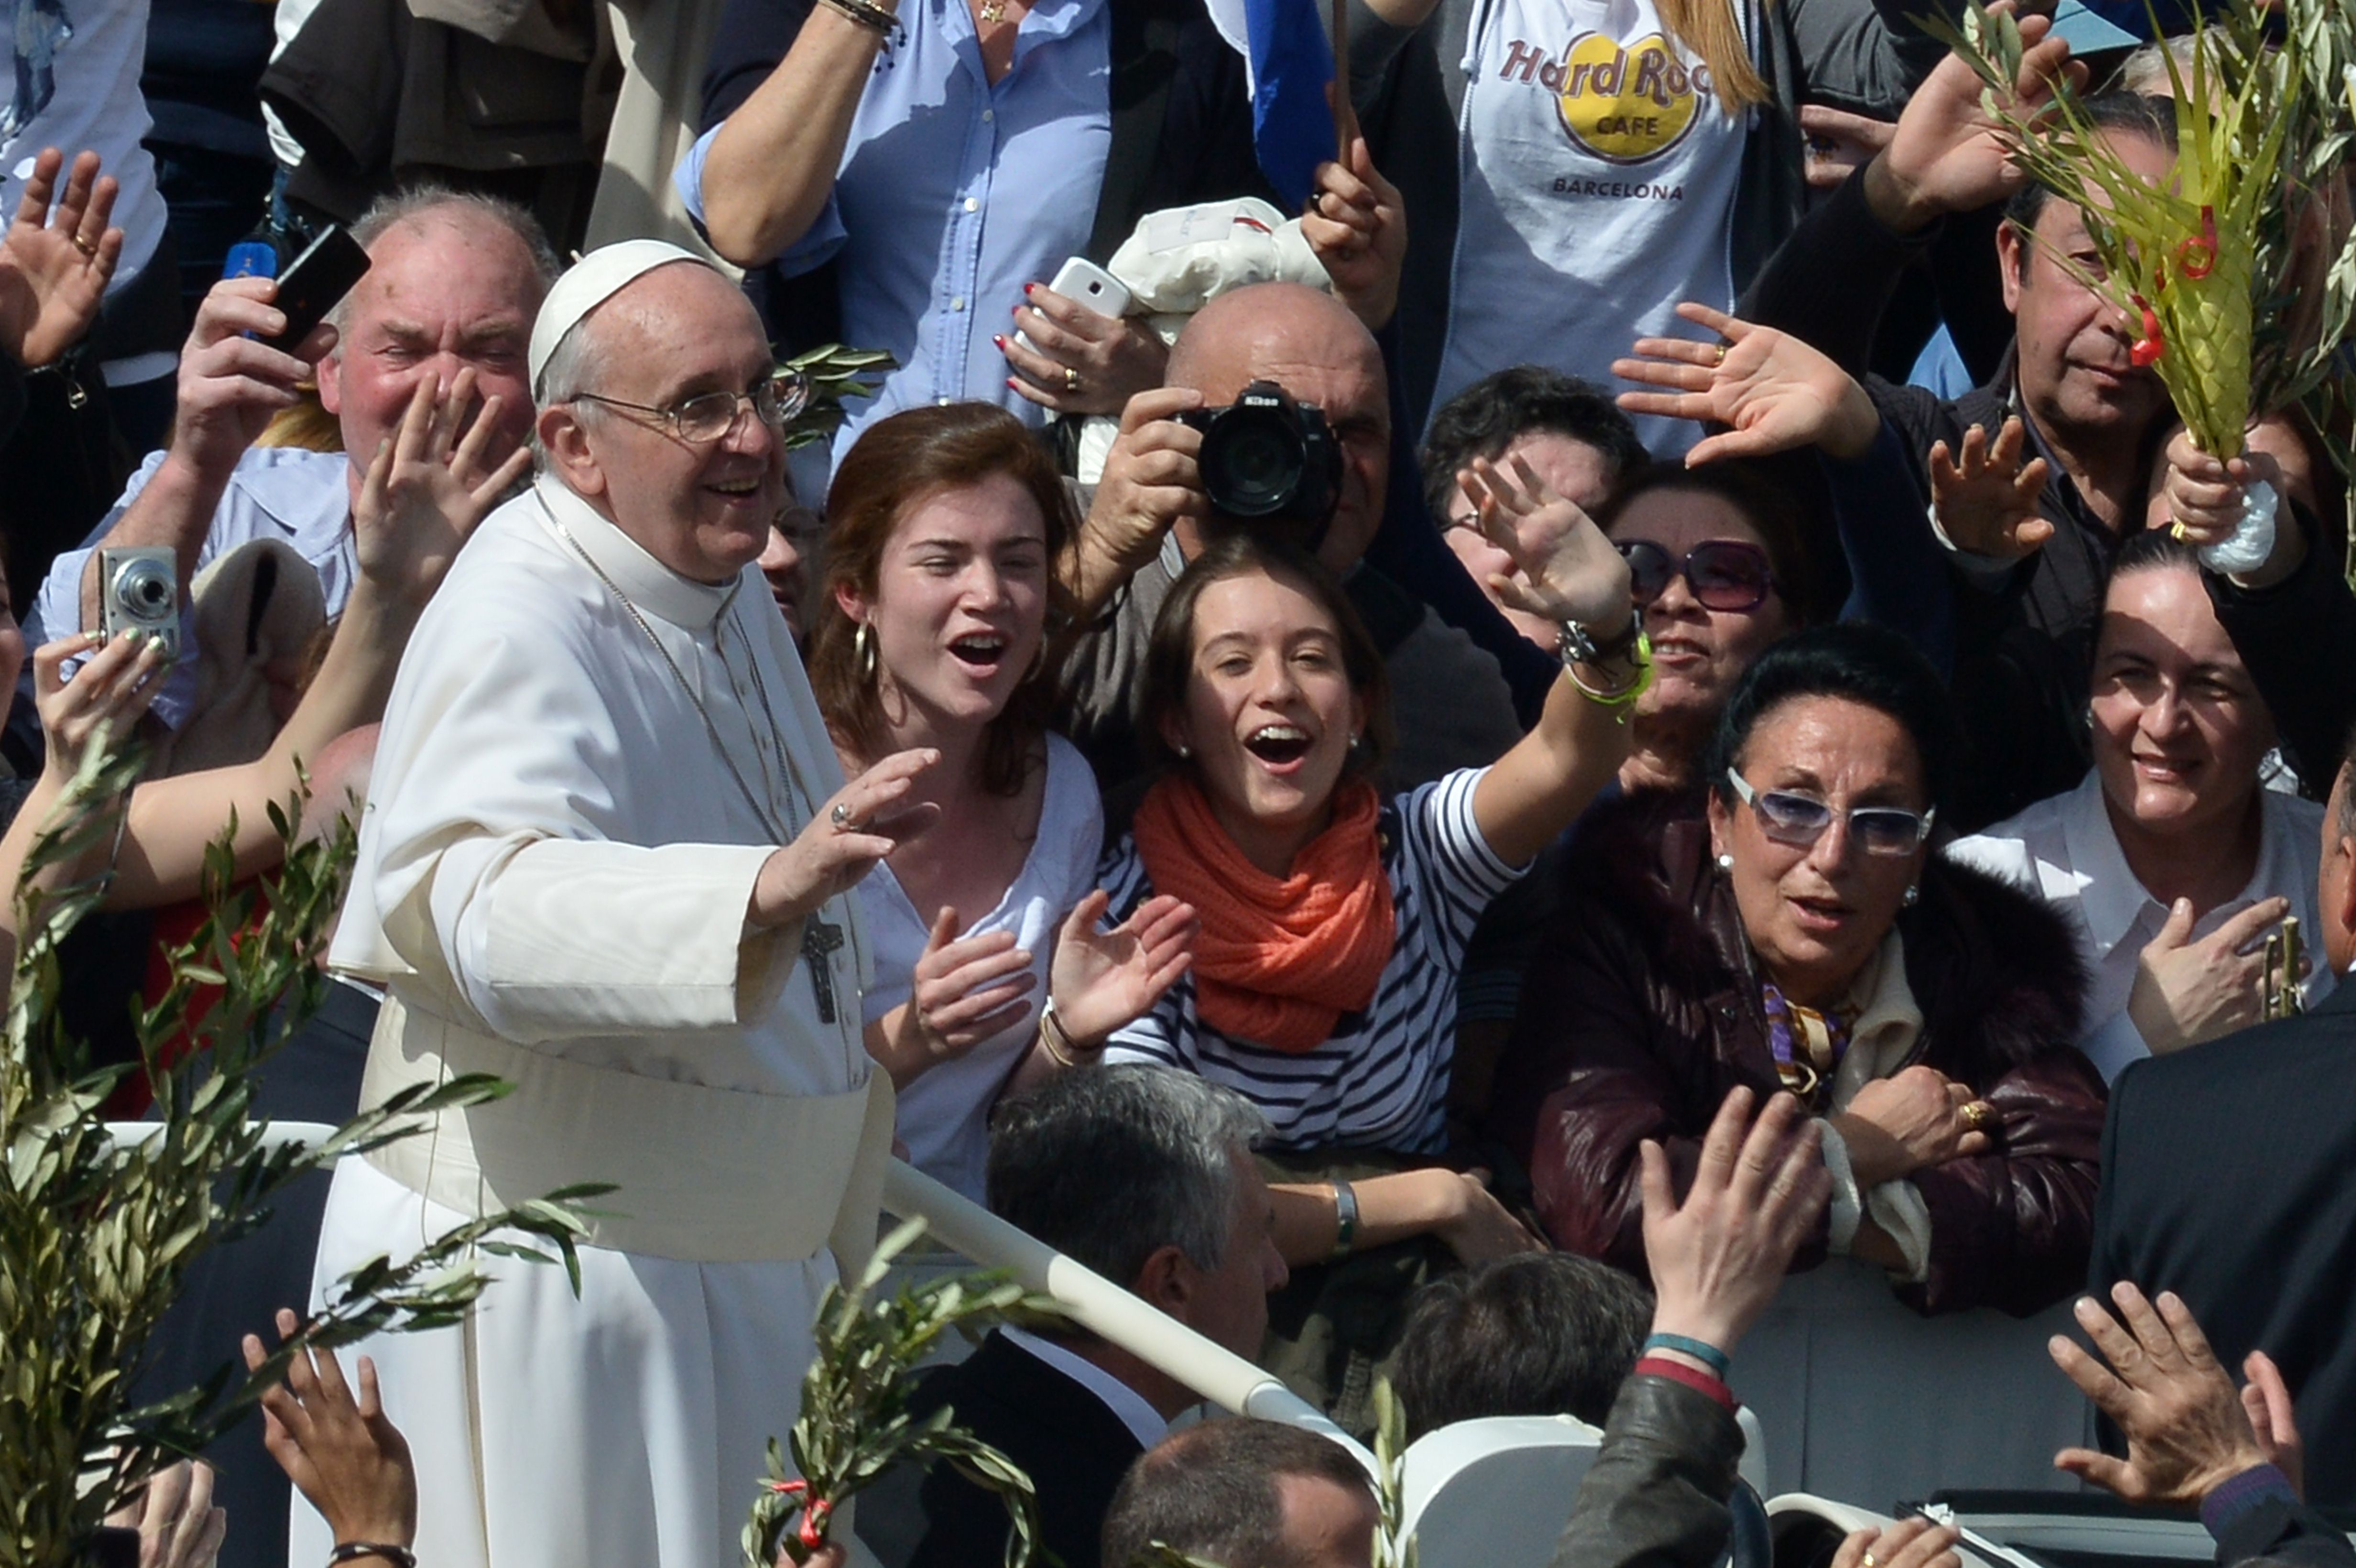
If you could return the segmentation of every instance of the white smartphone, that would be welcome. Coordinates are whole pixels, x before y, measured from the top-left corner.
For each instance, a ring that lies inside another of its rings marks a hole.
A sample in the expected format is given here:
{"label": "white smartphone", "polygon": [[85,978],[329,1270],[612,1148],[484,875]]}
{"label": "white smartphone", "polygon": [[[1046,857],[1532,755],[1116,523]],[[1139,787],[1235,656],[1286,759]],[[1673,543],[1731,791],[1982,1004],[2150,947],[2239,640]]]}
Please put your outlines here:
{"label": "white smartphone", "polygon": [[[1103,315],[1117,318],[1125,315],[1130,302],[1130,292],[1115,278],[1097,265],[1076,255],[1064,262],[1048,285],[1054,292]],[[1025,333],[1018,332],[1015,340],[1027,348],[1036,348]]]}

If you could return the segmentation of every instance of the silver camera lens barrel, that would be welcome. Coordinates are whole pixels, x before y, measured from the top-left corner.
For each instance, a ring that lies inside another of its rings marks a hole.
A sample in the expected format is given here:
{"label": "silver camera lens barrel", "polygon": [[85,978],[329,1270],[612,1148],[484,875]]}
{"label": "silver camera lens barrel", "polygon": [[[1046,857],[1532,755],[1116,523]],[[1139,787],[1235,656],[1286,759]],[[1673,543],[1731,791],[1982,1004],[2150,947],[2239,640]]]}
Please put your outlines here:
{"label": "silver camera lens barrel", "polygon": [[177,581],[172,572],[154,560],[133,560],[119,569],[111,586],[116,602],[144,619],[157,619],[170,614],[177,601]]}

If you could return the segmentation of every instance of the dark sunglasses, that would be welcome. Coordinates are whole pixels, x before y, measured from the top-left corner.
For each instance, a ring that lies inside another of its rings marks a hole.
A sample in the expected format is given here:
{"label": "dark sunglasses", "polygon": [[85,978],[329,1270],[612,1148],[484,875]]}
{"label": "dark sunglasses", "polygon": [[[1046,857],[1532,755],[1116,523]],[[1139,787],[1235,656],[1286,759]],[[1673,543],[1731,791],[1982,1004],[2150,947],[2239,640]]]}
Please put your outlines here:
{"label": "dark sunglasses", "polygon": [[1756,546],[1735,540],[1708,540],[1697,545],[1679,561],[1655,542],[1638,540],[1617,545],[1631,568],[1632,591],[1639,606],[1650,606],[1665,591],[1674,576],[1684,575],[1694,598],[1706,608],[1718,612],[1744,613],[1757,609],[1777,586],[1766,551]]}
{"label": "dark sunglasses", "polygon": [[[1780,791],[1759,792],[1731,767],[1726,776],[1739,798],[1754,812],[1766,837],[1776,844],[1803,848],[1814,846],[1832,822],[1835,814],[1830,805],[1806,795]],[[1918,814],[1898,807],[1863,806],[1850,808],[1847,814],[1851,837],[1869,855],[1895,856],[1910,854],[1927,839],[1933,828],[1935,808]]]}

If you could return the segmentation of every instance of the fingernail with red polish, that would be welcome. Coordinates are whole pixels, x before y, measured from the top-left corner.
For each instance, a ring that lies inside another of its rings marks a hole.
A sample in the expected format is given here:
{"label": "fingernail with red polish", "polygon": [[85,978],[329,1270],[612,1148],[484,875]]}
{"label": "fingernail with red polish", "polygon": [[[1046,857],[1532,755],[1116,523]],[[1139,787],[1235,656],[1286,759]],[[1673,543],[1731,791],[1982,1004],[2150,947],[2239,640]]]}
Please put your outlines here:
{"label": "fingernail with red polish", "polygon": [[1011,377],[1007,379],[1006,384],[1009,389],[1017,389],[1018,384],[1014,378]]}
{"label": "fingernail with red polish", "polygon": [[992,339],[993,344],[1002,351],[1007,344],[1004,336],[994,336]]}
{"label": "fingernail with red polish", "polygon": [[1038,286],[1035,283],[1024,284],[1024,293],[1027,297],[1033,293]]}

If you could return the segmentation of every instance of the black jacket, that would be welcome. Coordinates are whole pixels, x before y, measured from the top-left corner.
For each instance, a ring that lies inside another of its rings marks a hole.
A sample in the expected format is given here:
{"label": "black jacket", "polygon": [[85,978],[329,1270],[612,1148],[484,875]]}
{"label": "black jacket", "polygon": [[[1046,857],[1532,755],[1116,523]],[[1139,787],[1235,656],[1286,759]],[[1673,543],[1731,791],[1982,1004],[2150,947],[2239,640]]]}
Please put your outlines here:
{"label": "black jacket", "polygon": [[[928,1375],[912,1405],[918,1420],[947,1404],[958,1424],[1004,1453],[1029,1475],[1036,1489],[1042,1527],[1040,1544],[1069,1568],[1098,1568],[1102,1521],[1119,1481],[1143,1449],[1127,1425],[1090,1391],[995,1332],[967,1360]],[[1001,1499],[947,1466],[936,1466],[919,1493],[926,1525],[909,1568],[1001,1568],[1009,1524]]]}
{"label": "black jacket", "polygon": [[2187,1303],[2226,1369],[2237,1369],[2250,1349],[2262,1349],[2276,1360],[2297,1399],[2309,1500],[2328,1508],[2356,1505],[2356,985],[2343,985],[2310,1013],[2129,1067],[2113,1085],[2088,1285],[2099,1298],[2120,1278],[2133,1281],[2148,1295],[2172,1289]]}
{"label": "black jacket", "polygon": [[1670,1378],[1639,1373],[1624,1381],[1608,1420],[1601,1450],[1582,1481],[1550,1568],[1711,1568],[1726,1557],[1731,1527],[1729,1505],[1745,1438],[1733,1414],[1711,1398]]}
{"label": "black jacket", "polygon": [[[1216,199],[1254,195],[1281,206],[1258,169],[1252,145],[1252,111],[1241,57],[1221,38],[1197,0],[1119,0],[1111,5],[1110,144],[1087,255],[1099,264],[1107,261],[1147,212]],[[744,102],[785,58],[817,0],[728,0],[718,25],[703,83],[701,131],[714,127]],[[787,279],[773,264],[747,271],[744,284],[776,342],[789,353],[841,338],[837,263]]]}

